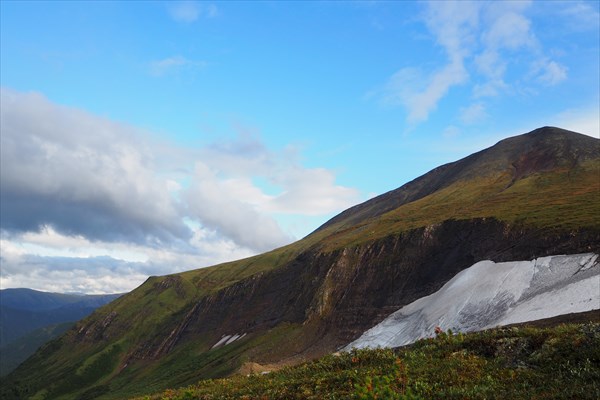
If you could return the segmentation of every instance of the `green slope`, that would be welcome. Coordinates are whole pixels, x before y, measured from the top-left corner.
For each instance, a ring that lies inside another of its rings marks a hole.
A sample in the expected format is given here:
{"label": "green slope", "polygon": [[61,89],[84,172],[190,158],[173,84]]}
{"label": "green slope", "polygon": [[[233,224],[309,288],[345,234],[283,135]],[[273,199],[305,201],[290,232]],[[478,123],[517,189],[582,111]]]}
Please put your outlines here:
{"label": "green slope", "polygon": [[[431,292],[479,257],[530,257],[553,251],[569,252],[596,251],[600,248],[600,153],[599,140],[554,128],[546,128],[506,140],[491,148],[435,170],[402,187],[342,213],[303,240],[259,256],[175,275],[149,278],[142,286],[95,312],[58,339],[44,347],[7,377],[1,393],[3,398],[116,398],[190,384],[201,378],[229,375],[248,362],[275,363],[294,363],[330,352],[389,311]],[[223,335],[248,333],[231,345],[210,349]],[[450,248],[443,247],[444,243],[457,243]]]}
{"label": "green slope", "polygon": [[408,347],[396,349],[358,350],[338,355],[330,355],[313,362],[287,368],[264,375],[239,376],[227,379],[207,380],[188,387],[139,398],[137,400],[230,399],[358,399],[532,399],[597,399],[600,395],[600,323],[561,325],[550,328],[535,328],[525,327],[500,329],[464,335],[440,334],[436,339],[422,340]]}
{"label": "green slope", "polygon": [[[465,181],[459,181],[432,194],[347,229],[338,229],[326,238],[325,244],[329,250],[352,245],[421,227],[434,225],[450,219],[495,218],[506,223],[561,230],[574,230],[597,227],[600,213],[600,185],[599,180],[600,160],[589,160],[574,169],[558,169],[550,173],[535,173],[512,184],[512,176],[507,172]],[[331,226],[325,232],[335,227]]]}
{"label": "green slope", "polygon": [[35,330],[27,334],[0,348],[0,376],[5,376],[13,370],[22,362],[32,355],[39,348],[48,341],[57,337],[65,332],[75,324],[74,322],[64,322],[66,323],[55,324],[43,327]]}

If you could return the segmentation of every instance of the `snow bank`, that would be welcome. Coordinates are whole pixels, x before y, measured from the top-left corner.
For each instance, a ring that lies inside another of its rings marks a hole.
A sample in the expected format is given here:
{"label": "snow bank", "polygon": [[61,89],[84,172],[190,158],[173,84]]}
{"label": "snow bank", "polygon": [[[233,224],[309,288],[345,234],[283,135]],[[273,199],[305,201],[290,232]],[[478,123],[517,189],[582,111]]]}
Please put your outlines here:
{"label": "snow bank", "polygon": [[238,340],[246,336],[246,333],[242,333],[244,334],[224,335],[222,336],[220,340],[211,347],[211,349],[214,349],[221,346],[225,346],[230,344],[237,340]]}
{"label": "snow bank", "polygon": [[364,333],[360,338],[348,345],[345,349],[369,347],[393,347],[408,344],[422,338],[434,336],[435,326],[462,332],[475,331],[497,326],[551,317],[564,314],[600,309],[600,265],[597,254],[588,254],[549,256],[530,261],[495,263],[491,261],[481,261],[459,273],[438,291],[429,296],[423,297],[393,313],[380,323]]}

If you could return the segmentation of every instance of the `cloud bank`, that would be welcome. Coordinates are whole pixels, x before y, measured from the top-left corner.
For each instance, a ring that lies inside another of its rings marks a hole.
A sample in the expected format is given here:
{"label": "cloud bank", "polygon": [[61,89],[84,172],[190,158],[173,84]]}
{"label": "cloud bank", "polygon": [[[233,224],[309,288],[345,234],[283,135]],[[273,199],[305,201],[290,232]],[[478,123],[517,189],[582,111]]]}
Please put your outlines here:
{"label": "cloud bank", "polygon": [[[360,198],[357,190],[335,184],[335,174],[323,168],[306,169],[298,162],[297,151],[292,146],[280,152],[269,150],[259,138],[240,131],[238,138],[221,140],[208,146],[192,149],[151,141],[151,133],[79,110],[56,104],[37,93],[22,93],[3,88],[1,92],[0,183],[2,262],[1,287],[25,286],[48,290],[111,292],[132,289],[150,274],[163,274],[197,268],[262,252],[289,243],[296,239],[278,217],[284,215],[288,219],[338,212],[358,202]],[[269,192],[263,187],[256,182],[268,182]]]}
{"label": "cloud bank", "polygon": [[117,241],[151,245],[161,245],[189,239],[192,233],[181,220],[179,205],[168,193],[166,181],[158,178],[154,170],[152,153],[138,137],[140,133],[133,128],[103,119],[82,111],[53,104],[39,94],[31,93],[24,94],[2,89],[0,153],[0,198],[3,230],[15,233],[38,231],[48,225],[66,235],[82,235],[92,240]]}

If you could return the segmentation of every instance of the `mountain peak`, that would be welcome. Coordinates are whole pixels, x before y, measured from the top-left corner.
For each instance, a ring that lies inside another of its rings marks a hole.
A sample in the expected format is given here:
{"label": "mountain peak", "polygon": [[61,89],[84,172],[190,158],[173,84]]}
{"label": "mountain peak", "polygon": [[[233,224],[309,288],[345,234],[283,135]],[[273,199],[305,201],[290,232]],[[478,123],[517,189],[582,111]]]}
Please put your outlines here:
{"label": "mountain peak", "polygon": [[559,168],[573,169],[586,161],[600,157],[600,140],[575,132],[555,127],[545,126],[524,134],[504,139],[492,146],[457,161],[440,166],[396,189],[366,201],[343,212],[322,225],[317,231],[336,225],[342,228],[357,224],[386,213],[408,203],[421,199],[460,181],[503,175],[510,176],[510,185],[523,178],[536,173],[546,172]]}

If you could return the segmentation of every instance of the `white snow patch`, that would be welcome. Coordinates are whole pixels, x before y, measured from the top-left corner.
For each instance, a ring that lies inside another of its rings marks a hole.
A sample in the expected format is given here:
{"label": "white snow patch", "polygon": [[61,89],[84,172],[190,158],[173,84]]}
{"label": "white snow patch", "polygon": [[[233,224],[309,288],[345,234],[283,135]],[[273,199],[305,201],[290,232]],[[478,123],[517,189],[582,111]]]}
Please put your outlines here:
{"label": "white snow patch", "polygon": [[563,314],[600,309],[600,267],[597,254],[585,254],[549,256],[530,261],[521,261],[497,263],[488,260],[479,262],[459,273],[435,293],[417,300],[393,313],[380,323],[367,331],[358,339],[344,349],[371,347],[394,347],[408,344],[422,338],[433,336],[436,327],[464,332],[480,330],[496,326],[547,318]]}
{"label": "white snow patch", "polygon": [[245,334],[247,333],[239,334],[235,333],[237,334],[231,335],[225,335],[215,344],[210,348],[213,349],[218,347],[222,345],[224,346],[233,343],[233,342],[242,338],[247,335]]}
{"label": "white snow patch", "polygon": [[218,347],[228,341],[232,336],[233,335],[224,335],[218,342],[211,347],[211,349]]}
{"label": "white snow patch", "polygon": [[225,345],[227,345],[232,343],[235,341],[240,339],[246,335],[246,333],[242,333],[244,334],[236,334],[229,338],[225,343]]}

